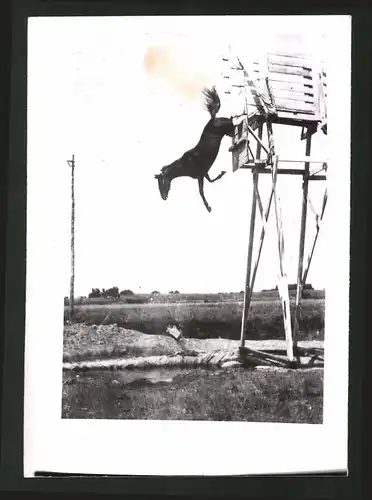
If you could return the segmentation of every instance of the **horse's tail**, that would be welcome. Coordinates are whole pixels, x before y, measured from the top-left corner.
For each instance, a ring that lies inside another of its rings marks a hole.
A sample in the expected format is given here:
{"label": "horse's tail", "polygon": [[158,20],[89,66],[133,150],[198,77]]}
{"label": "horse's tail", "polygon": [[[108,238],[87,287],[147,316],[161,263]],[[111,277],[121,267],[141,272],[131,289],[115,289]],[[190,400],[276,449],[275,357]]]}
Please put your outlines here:
{"label": "horse's tail", "polygon": [[206,110],[210,113],[212,119],[214,119],[219,110],[221,105],[219,96],[216,90],[215,86],[214,86],[209,89],[205,87],[202,91],[202,92],[205,97],[205,106]]}

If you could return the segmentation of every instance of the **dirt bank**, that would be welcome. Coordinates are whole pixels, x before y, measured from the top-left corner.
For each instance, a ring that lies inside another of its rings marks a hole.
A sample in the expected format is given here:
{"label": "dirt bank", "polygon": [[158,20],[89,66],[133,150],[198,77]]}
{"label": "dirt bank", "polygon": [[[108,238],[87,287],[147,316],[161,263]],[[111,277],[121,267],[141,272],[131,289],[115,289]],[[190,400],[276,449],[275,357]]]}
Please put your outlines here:
{"label": "dirt bank", "polygon": [[[93,325],[86,325],[81,323],[74,325],[66,325],[64,329],[63,348],[64,361],[69,362],[90,359],[121,357],[151,356],[172,354],[181,350],[212,352],[220,350],[234,352],[239,346],[239,341],[219,338],[209,339],[197,339],[181,338],[179,342],[169,336],[148,334],[120,327],[116,324],[99,326]],[[249,341],[245,344],[255,349],[271,349],[276,350],[285,349],[285,339],[281,340]],[[299,347],[323,347],[324,341],[299,341]]]}

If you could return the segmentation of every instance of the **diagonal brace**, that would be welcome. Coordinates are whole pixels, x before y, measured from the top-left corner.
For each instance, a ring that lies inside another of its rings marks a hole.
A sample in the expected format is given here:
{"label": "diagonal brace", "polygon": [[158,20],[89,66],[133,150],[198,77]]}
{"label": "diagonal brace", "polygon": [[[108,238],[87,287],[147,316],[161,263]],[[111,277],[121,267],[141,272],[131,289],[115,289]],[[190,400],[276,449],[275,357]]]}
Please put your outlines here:
{"label": "diagonal brace", "polygon": [[313,244],[309,255],[307,261],[306,265],[302,279],[302,288],[306,282],[307,277],[315,249],[320,229],[321,223],[323,219],[324,214],[328,198],[327,188],[324,194],[321,214],[318,216],[317,221],[317,227],[313,242]]}
{"label": "diagonal brace", "polygon": [[249,290],[248,303],[248,308],[250,303],[253,289],[256,277],[260,259],[262,251],[263,243],[267,228],[267,224],[269,216],[274,193],[276,185],[276,177],[273,182],[271,191],[267,207],[265,213],[264,211],[261,198],[259,193],[258,186],[258,182],[254,182],[254,186],[256,199],[260,212],[262,223],[262,227],[260,237],[259,245],[256,260],[253,269]]}

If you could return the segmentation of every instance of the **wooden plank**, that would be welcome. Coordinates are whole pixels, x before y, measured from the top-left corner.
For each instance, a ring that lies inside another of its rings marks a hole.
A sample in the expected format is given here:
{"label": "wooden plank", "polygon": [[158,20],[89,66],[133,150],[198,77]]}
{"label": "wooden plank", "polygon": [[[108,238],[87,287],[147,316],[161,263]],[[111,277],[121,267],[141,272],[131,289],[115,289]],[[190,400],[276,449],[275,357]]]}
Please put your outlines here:
{"label": "wooden plank", "polygon": [[321,81],[319,75],[317,78],[313,79],[314,89],[314,95],[315,113],[318,118],[321,119],[321,101],[320,103],[322,90],[321,85]]}
{"label": "wooden plank", "polygon": [[[299,308],[303,293],[303,287],[304,283],[302,278],[303,272],[305,241],[307,214],[308,181],[308,177],[310,168],[310,164],[308,161],[305,165],[305,173],[303,183],[303,193],[302,206],[300,232],[297,278],[296,296],[294,310],[293,339],[295,352],[297,349],[297,339],[299,328]],[[310,157],[312,135],[308,134],[306,141],[305,155]]]}
{"label": "wooden plank", "polygon": [[307,162],[312,163],[321,163],[319,164],[327,163],[328,159],[324,158],[314,157],[308,156],[304,155],[306,156],[300,157],[300,156],[296,158],[279,158],[279,163],[284,163],[282,162],[289,163],[303,163]]}
{"label": "wooden plank", "polygon": [[[287,357],[290,362],[294,360],[293,349],[292,329],[291,324],[290,305],[288,285],[286,272],[284,268],[284,238],[282,216],[279,197],[276,188],[274,191],[274,201],[278,242],[279,264],[278,285],[278,289],[282,303],[283,316],[286,342]],[[275,156],[273,165],[272,178],[274,179],[276,176],[278,165],[278,156]]]}
{"label": "wooden plank", "polygon": [[[256,212],[257,201],[256,198],[256,191],[253,185],[252,201],[250,223],[249,236],[248,251],[246,269],[245,291],[244,296],[243,309],[241,325],[241,335],[240,342],[242,348],[245,345],[246,329],[248,321],[249,304],[250,304],[249,298],[251,294],[250,291],[250,283],[252,259],[254,239]],[[258,182],[258,174],[254,174],[254,183]],[[262,136],[262,127],[259,132]],[[260,147],[258,143],[257,148]]]}
{"label": "wooden plank", "polygon": [[[296,75],[283,73],[270,72],[268,75],[271,83],[275,81],[280,82],[285,82],[304,85],[312,85],[312,79],[309,77],[305,77],[300,75]],[[258,70],[253,70],[252,74],[257,75],[254,77],[260,81],[264,79]]]}
{"label": "wooden plank", "polygon": [[321,75],[320,75],[319,96],[320,118],[322,127],[326,126],[327,120],[327,95],[326,88],[323,84],[323,79],[325,78]]}
{"label": "wooden plank", "polygon": [[276,123],[280,124],[284,124],[302,126],[306,125],[308,123],[315,122],[319,122],[319,121],[314,114],[303,114],[303,113],[280,110],[278,112],[278,118]]}
{"label": "wooden plank", "polygon": [[249,84],[249,87],[245,86],[245,96],[247,104],[248,104],[249,94],[254,97],[253,98],[256,106],[260,113],[264,114],[268,111],[266,106],[262,99],[261,95],[257,92],[256,86],[255,82],[251,79],[247,72],[248,71],[244,71],[245,84]]}
{"label": "wooden plank", "polygon": [[311,78],[312,76],[312,70],[309,69],[301,68],[286,66],[270,64],[268,66],[269,75],[270,77],[270,73],[274,73],[287,74]]}
{"label": "wooden plank", "polygon": [[297,59],[298,58],[310,58],[311,54],[304,52],[293,51],[289,52],[285,51],[279,49],[268,53],[269,56],[274,55],[284,57]]}
{"label": "wooden plank", "polygon": [[263,244],[264,238],[266,233],[268,220],[274,193],[276,186],[276,182],[277,178],[276,177],[272,183],[271,191],[268,204],[264,213],[260,196],[257,187],[256,192],[257,200],[261,216],[262,225],[259,244],[258,250],[255,263],[253,269],[250,288],[251,294],[253,290],[258,269],[258,267],[262,251]]}
{"label": "wooden plank", "polygon": [[[304,110],[304,112],[314,112],[315,110],[314,100],[312,96],[310,96],[304,94],[287,92],[284,91],[280,92],[274,89],[273,95],[274,93],[275,104],[279,100],[288,102],[288,106],[282,106],[282,110],[287,110],[300,111]],[[247,105],[254,106],[258,109],[257,103],[253,96],[247,93]],[[305,103],[305,107],[301,107],[299,103]],[[280,111],[281,106],[277,105]]]}
{"label": "wooden plank", "polygon": [[275,54],[268,54],[268,59],[269,63],[273,64],[277,64],[292,67],[308,68],[310,71],[312,67],[311,63],[311,59],[307,58],[282,56]]}
{"label": "wooden plank", "polygon": [[287,361],[285,357],[283,357],[266,352],[262,350],[257,350],[250,347],[244,346],[243,345],[240,349],[240,353],[244,356],[250,357],[251,356],[255,358],[260,359],[267,361],[271,361],[275,364],[282,366],[286,366],[287,365]]}
{"label": "wooden plank", "polygon": [[287,91],[275,88],[273,88],[273,92],[275,100],[275,101],[278,99],[293,100],[297,102],[305,102],[310,104],[314,104],[314,98],[313,94],[307,95],[304,93],[293,91]]}
{"label": "wooden plank", "polygon": [[255,61],[252,66],[253,72],[258,73],[262,73],[264,74],[268,72],[270,78],[271,73],[287,74],[292,75],[309,78],[312,78],[313,71],[311,67],[303,67],[281,64],[268,63],[266,68],[262,64],[261,62]]}
{"label": "wooden plank", "polygon": [[[252,170],[254,169],[260,174],[270,174],[272,173],[270,168],[259,167],[254,163],[247,162],[239,168]],[[304,176],[304,169],[294,169],[286,168],[282,169],[278,168],[278,174],[291,175],[299,175]],[[318,175],[309,176],[307,180],[325,180],[327,179],[326,175],[320,175],[316,174]]]}
{"label": "wooden plank", "polygon": [[[303,163],[322,164],[327,164],[328,160],[327,158],[322,158],[309,156],[303,155],[305,156],[301,156],[294,158],[290,158],[280,157],[279,160],[279,164],[282,163]],[[318,165],[315,169],[319,169]],[[316,172],[311,172],[311,176],[312,174]],[[323,166],[322,169],[324,168]]]}
{"label": "wooden plank", "polygon": [[270,103],[268,107],[269,109],[269,114],[271,114],[275,116],[277,115],[276,100],[270,82],[268,78],[266,78],[266,86],[267,94],[269,98],[269,101]]}
{"label": "wooden plank", "polygon": [[301,102],[297,102],[293,100],[289,100],[283,99],[278,98],[277,100],[276,98],[276,105],[279,111],[284,110],[300,112],[304,114],[305,114],[309,113],[314,114],[315,110],[314,104],[312,103]]}
{"label": "wooden plank", "polygon": [[253,354],[253,353],[247,351],[247,352],[242,351],[241,354],[241,359],[242,357],[244,365],[248,364],[261,367],[265,366],[267,368],[286,368],[287,363],[285,364],[280,363],[277,361],[272,360],[267,358],[265,358],[260,354],[262,353],[257,354]]}
{"label": "wooden plank", "polygon": [[[229,152],[237,151],[244,147],[244,148],[247,147],[247,142],[248,142],[246,138],[242,137],[239,136],[235,141],[234,139],[233,145],[229,148]],[[237,137],[236,135],[235,137]]]}
{"label": "wooden plank", "polygon": [[327,180],[327,176],[325,175],[317,175],[319,174],[311,176],[307,179],[312,181],[315,180],[319,180],[323,181]]}
{"label": "wooden plank", "polygon": [[[252,203],[250,225],[248,252],[247,260],[246,277],[244,298],[242,318],[241,329],[241,346],[244,346],[249,308],[253,291],[251,283],[251,271],[254,240],[255,223],[256,217],[257,199],[258,185],[259,177],[257,173],[253,173],[253,188]],[[261,123],[258,130],[258,136],[260,140],[257,144],[256,149],[256,158],[260,160],[261,152],[261,141],[263,133],[263,124]]]}
{"label": "wooden plank", "polygon": [[275,81],[270,78],[270,83],[274,92],[278,89],[279,90],[292,91],[300,93],[313,95],[313,86],[311,80],[310,83],[303,83],[308,81],[304,79],[299,83],[289,82]]}
{"label": "wooden plank", "polygon": [[233,172],[234,172],[247,162],[249,161],[248,152],[247,153],[246,141],[243,141],[238,147],[238,148],[232,151],[233,159]]}

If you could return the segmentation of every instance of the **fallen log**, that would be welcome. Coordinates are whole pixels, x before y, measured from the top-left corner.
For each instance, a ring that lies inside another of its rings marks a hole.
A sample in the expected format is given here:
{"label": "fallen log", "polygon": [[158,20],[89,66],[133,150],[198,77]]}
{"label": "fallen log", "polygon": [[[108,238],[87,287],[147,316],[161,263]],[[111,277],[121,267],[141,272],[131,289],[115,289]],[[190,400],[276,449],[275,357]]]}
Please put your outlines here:
{"label": "fallen log", "polygon": [[211,353],[192,351],[183,351],[174,353],[169,355],[128,358],[110,359],[100,359],[71,362],[63,362],[63,371],[111,370],[152,369],[160,367],[168,368],[177,367],[216,367],[225,368],[251,365],[252,366],[262,366],[284,368],[304,368],[312,366],[324,366],[324,361],[315,356],[315,358],[309,357],[301,357],[296,365],[290,364],[288,360],[283,357],[244,347],[234,351],[216,351]]}
{"label": "fallen log", "polygon": [[194,356],[187,354],[178,353],[171,355],[140,357],[127,359],[95,360],[66,363],[63,364],[63,371],[70,371],[101,370],[106,369],[147,369],[159,367],[182,367],[205,366],[228,367],[230,362],[234,362],[236,367],[240,363],[240,359],[239,352],[225,352],[217,351],[213,353],[199,353]]}

